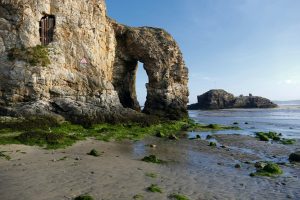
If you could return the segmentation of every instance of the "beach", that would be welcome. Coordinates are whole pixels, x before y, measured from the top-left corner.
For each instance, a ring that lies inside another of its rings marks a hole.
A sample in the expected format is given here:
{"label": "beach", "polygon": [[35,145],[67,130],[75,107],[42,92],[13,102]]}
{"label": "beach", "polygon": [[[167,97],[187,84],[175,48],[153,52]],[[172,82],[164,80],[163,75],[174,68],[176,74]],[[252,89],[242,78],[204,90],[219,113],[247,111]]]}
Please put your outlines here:
{"label": "beach", "polygon": [[[275,144],[259,141],[255,137],[238,135],[218,135],[214,138],[223,146],[210,147],[207,140],[182,138],[178,140],[171,140],[153,137],[148,137],[140,141],[104,142],[91,139],[79,142],[72,146],[65,149],[55,150],[46,150],[39,147],[32,147],[21,145],[12,145],[0,146],[0,150],[10,156],[11,160],[0,159],[0,199],[11,200],[28,199],[35,200],[74,199],[77,195],[90,194],[94,199],[105,200],[134,199],[138,195],[142,195],[143,199],[168,199],[173,194],[181,194],[193,200],[222,199],[299,199],[300,195],[300,165],[288,163],[288,154],[300,148],[299,141],[294,145]],[[279,162],[284,174],[277,177],[249,177],[250,173],[255,171],[254,163],[260,160],[269,160],[273,158],[273,162]],[[161,164],[149,163],[141,161],[143,157],[152,154],[166,162]],[[156,184],[162,189],[162,193],[153,193],[146,190],[152,184]],[[96,149],[101,154],[98,158],[86,154],[92,149]],[[150,144],[156,144],[155,148],[150,147]],[[236,168],[236,164],[240,164],[240,168]]]}

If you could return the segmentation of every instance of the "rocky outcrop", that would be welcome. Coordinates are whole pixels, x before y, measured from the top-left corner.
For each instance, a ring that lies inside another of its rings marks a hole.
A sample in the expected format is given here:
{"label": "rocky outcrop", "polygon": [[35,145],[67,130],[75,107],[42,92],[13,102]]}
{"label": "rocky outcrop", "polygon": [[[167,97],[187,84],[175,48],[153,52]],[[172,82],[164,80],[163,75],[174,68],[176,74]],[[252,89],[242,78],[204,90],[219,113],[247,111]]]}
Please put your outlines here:
{"label": "rocky outcrop", "polygon": [[[144,113],[172,118],[180,118],[187,115],[186,107],[188,100],[188,91],[187,87],[188,73],[178,46],[172,37],[163,30],[148,27],[134,28],[121,25],[106,16],[105,0],[96,0],[92,1],[86,0],[79,1],[67,0],[0,0],[0,114],[16,116],[57,114],[63,116],[67,119],[76,122],[86,120],[98,122],[126,120],[133,118],[144,116],[140,111],[140,107],[136,98],[135,85],[136,70],[138,61],[142,62],[149,77],[147,100]],[[23,51],[28,48],[46,43],[50,64],[45,66],[38,63],[30,62],[23,57],[10,59],[10,50],[15,49]],[[52,19],[51,23],[45,20],[48,16]],[[50,27],[53,31],[46,30],[45,26]]]}
{"label": "rocky outcrop", "polygon": [[186,114],[186,106],[188,102],[188,91],[187,87],[188,79],[188,72],[177,44],[170,34],[161,29],[148,27],[134,28],[129,27],[112,22],[116,34],[117,42],[117,46],[116,61],[114,66],[115,74],[113,78],[113,84],[118,92],[120,100],[124,107],[132,108],[136,110],[141,109],[137,101],[134,85],[138,61],[142,62],[149,79],[149,83],[146,84],[147,92],[147,99],[145,105],[144,112],[148,114],[163,115],[173,118],[177,116],[182,116]]}
{"label": "rocky outcrop", "polygon": [[274,108],[278,106],[272,102],[268,99],[261,97],[249,95],[250,96],[244,96],[234,97],[234,95],[223,90],[211,90],[197,97],[198,99],[198,103],[189,105],[188,109],[192,110],[203,109],[220,109],[241,108]]}

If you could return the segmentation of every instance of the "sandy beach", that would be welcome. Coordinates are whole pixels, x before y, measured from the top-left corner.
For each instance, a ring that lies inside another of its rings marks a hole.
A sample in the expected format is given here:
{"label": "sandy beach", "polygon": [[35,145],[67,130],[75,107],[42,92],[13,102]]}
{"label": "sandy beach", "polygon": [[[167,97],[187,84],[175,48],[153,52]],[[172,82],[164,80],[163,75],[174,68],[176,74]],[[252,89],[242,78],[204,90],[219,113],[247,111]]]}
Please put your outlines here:
{"label": "sandy beach", "polygon": [[[287,159],[290,153],[300,148],[299,141],[294,145],[271,144],[259,141],[255,138],[249,136],[229,135],[217,135],[216,140],[224,146],[212,147],[208,146],[208,141],[183,139],[176,141],[151,137],[145,139],[141,141],[104,142],[91,139],[79,142],[69,148],[57,150],[45,150],[39,147],[32,147],[20,145],[12,145],[0,146],[0,150],[11,157],[11,160],[0,159],[0,199],[7,200],[44,200],[71,199],[82,194],[88,194],[99,200],[119,200],[132,199],[136,195],[141,195],[146,199],[153,200],[162,199],[170,199],[170,195],[176,193],[182,194],[194,200],[219,199],[300,199],[300,164],[290,164]],[[255,171],[254,163],[259,160],[267,160],[281,163],[284,174],[276,178],[264,177],[249,177],[250,173]],[[144,157],[153,154],[167,162],[162,164],[147,163],[140,160]],[[146,190],[152,184],[156,184],[162,189],[162,193],[153,193]],[[95,149],[102,154],[98,157],[94,157],[87,154],[91,149]],[[157,148],[151,148],[149,144],[156,144]],[[235,168],[235,164],[240,164],[242,168]]]}

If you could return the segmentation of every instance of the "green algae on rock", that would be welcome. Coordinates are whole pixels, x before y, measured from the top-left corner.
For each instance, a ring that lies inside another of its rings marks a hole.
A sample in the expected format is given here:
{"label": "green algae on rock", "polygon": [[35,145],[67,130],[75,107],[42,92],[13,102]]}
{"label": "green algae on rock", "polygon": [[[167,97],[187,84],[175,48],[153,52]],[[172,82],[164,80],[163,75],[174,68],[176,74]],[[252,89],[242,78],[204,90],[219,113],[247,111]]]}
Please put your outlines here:
{"label": "green algae on rock", "polygon": [[[177,121],[163,120],[151,124],[129,123],[107,124],[109,123],[96,124],[86,127],[82,125],[74,124],[69,122],[65,122],[58,116],[41,116],[39,117],[35,117],[24,119],[23,118],[10,120],[0,120],[0,144],[16,144],[35,145],[45,147],[51,149],[64,148],[71,145],[80,140],[85,140],[85,138],[90,137],[104,141],[119,141],[124,139],[135,140],[139,140],[147,136],[159,136],[163,138],[167,138],[171,135],[178,137],[177,133],[182,132],[182,129],[186,129],[189,131],[202,131],[216,130],[207,127],[207,125],[199,124],[190,119],[186,119]],[[230,129],[230,127],[218,126],[221,129]]]}
{"label": "green algae on rock", "polygon": [[101,155],[97,150],[93,149],[88,153],[86,154],[89,155],[96,157],[99,157]]}
{"label": "green algae on rock", "polygon": [[94,200],[94,198],[92,196],[88,195],[81,195],[73,199],[76,200]]}
{"label": "green algae on rock", "polygon": [[165,161],[158,159],[155,155],[151,155],[149,156],[145,156],[142,160],[142,161],[152,163],[160,164],[164,162]]}
{"label": "green algae on rock", "polygon": [[277,176],[283,174],[283,171],[278,164],[269,162],[265,162],[265,165],[262,165],[262,168],[258,168],[256,172],[255,173],[251,173],[250,176],[265,176],[272,177]]}
{"label": "green algae on rock", "polygon": [[163,192],[161,188],[157,185],[155,184],[153,184],[147,188],[147,192],[148,191],[155,193],[162,193]]}
{"label": "green algae on rock", "polygon": [[180,194],[174,194],[170,195],[170,198],[176,200],[189,200],[189,198],[184,195]]}

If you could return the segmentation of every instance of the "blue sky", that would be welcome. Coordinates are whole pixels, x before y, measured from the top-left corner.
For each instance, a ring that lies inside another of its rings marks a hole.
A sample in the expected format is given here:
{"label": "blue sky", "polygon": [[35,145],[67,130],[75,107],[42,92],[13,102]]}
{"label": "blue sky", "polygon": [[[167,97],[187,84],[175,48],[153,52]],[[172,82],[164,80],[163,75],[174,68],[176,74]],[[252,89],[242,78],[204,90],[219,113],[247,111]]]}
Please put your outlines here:
{"label": "blue sky", "polygon": [[[205,92],[210,89],[221,88],[238,95],[251,93],[255,95],[263,96],[275,100],[289,100],[300,99],[300,0],[294,0],[142,0],[106,0],[109,16],[122,23],[132,26],[151,26],[164,28],[174,37],[179,44],[183,53],[185,61],[190,73],[189,87],[190,91],[190,103],[196,102],[196,96]],[[145,84],[148,80],[144,70],[140,66],[137,78],[137,91],[139,100],[142,105],[146,95]]]}

